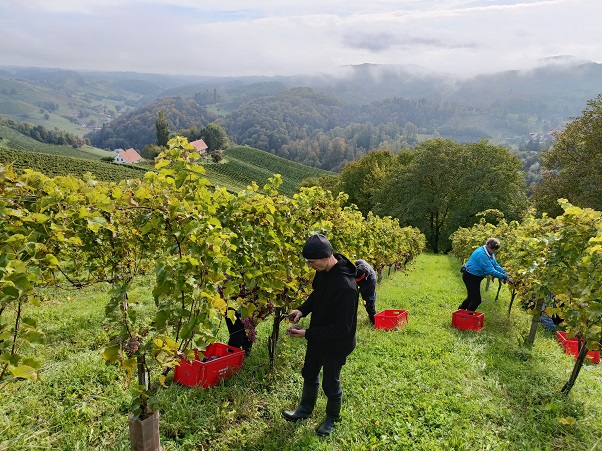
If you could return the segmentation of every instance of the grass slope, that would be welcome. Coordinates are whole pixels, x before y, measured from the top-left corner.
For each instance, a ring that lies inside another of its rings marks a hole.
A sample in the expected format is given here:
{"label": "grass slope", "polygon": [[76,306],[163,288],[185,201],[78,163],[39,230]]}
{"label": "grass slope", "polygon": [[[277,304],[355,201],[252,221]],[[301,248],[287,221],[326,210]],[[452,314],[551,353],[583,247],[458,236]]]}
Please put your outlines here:
{"label": "grass slope", "polygon": [[[409,324],[400,331],[376,331],[368,325],[365,311],[360,306],[357,348],[349,357],[341,375],[344,390],[343,419],[333,436],[319,439],[313,432],[324,416],[325,398],[321,392],[313,418],[292,425],[281,419],[281,410],[295,408],[302,386],[301,370],[306,343],[302,340],[294,340],[281,333],[276,371],[269,373],[266,344],[270,323],[258,327],[258,339],[240,371],[215,388],[206,390],[182,387],[167,380],[169,387],[161,392],[161,443],[168,450],[476,450],[563,450],[582,451],[600,449],[602,432],[602,365],[586,365],[568,398],[558,393],[569,376],[574,361],[560,350],[553,335],[540,329],[532,352],[521,346],[521,335],[528,331],[529,316],[516,307],[508,319],[509,292],[502,288],[499,301],[494,301],[495,289],[485,293],[481,311],[485,312],[485,328],[479,333],[451,329],[451,315],[465,295],[457,260],[448,256],[425,254],[418,257],[408,272],[395,272],[386,276],[378,288],[377,310],[402,308],[409,311]],[[129,450],[126,413],[130,399],[114,368],[103,365],[101,355],[107,336],[100,325],[108,292],[88,289],[75,292],[53,292],[45,305],[27,315],[38,318],[46,332],[48,345],[35,351],[45,361],[40,384],[13,380],[0,391],[0,449],[20,450],[41,449]],[[129,301],[143,306],[141,316],[150,315],[154,307],[148,281],[135,285]],[[220,341],[227,341],[226,327],[222,324],[219,335]]]}
{"label": "grass slope", "polygon": [[89,159],[100,161],[103,157],[112,156],[111,152],[89,146],[85,146],[81,148],[77,148],[67,145],[56,145],[43,143],[23,134],[16,130],[4,125],[0,125],[0,148],[8,148],[16,150],[23,150],[61,156]]}
{"label": "grass slope", "polygon": [[[42,143],[9,127],[0,125],[0,164],[13,163],[15,167],[20,169],[29,168],[39,171],[51,176],[72,174],[80,177],[87,172],[91,172],[100,180],[118,181],[127,178],[140,178],[149,167],[121,166],[99,161],[104,157],[111,156],[109,152],[96,148],[87,146],[77,149],[70,146],[61,146]],[[244,146],[235,146],[224,151],[224,161],[218,164],[205,164],[206,177],[213,185],[223,187],[233,192],[237,192],[244,189],[254,181],[260,186],[264,185],[275,173],[281,174],[283,182],[279,192],[290,196],[297,192],[302,181],[309,177],[318,177],[329,172],[296,163],[260,150]]]}
{"label": "grass slope", "polygon": [[261,187],[275,174],[281,174],[283,183],[279,191],[287,195],[291,195],[297,192],[302,181],[309,177],[317,177],[330,173],[320,169],[307,166],[276,156],[261,150],[245,146],[234,146],[224,151],[224,162],[217,164],[205,164],[206,176],[214,185],[223,186],[232,191],[238,191],[245,188],[254,181]]}
{"label": "grass slope", "polygon": [[41,172],[48,176],[69,175],[80,177],[89,172],[93,174],[98,180],[111,181],[118,181],[129,178],[141,178],[147,170],[139,167],[114,164],[100,160],[104,157],[111,156],[111,153],[100,149],[88,146],[77,148],[65,145],[55,145],[42,143],[7,126],[0,125],[0,164],[12,164],[17,170],[30,169]]}
{"label": "grass slope", "polygon": [[0,164],[12,164],[14,168],[18,171],[25,169],[32,169],[51,177],[66,175],[71,175],[81,178],[87,173],[91,173],[97,180],[118,182],[122,180],[129,179],[142,178],[148,169],[131,165],[120,165],[107,162],[42,153],[19,150],[8,149],[0,147]]}

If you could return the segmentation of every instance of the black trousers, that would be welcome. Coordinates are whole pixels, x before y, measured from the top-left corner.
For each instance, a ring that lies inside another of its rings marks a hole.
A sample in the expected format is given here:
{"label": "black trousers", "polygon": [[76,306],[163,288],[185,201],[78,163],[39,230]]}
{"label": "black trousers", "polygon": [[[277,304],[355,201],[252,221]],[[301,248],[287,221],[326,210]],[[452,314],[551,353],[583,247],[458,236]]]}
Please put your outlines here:
{"label": "black trousers", "polygon": [[375,303],[376,299],[376,292],[374,291],[370,291],[366,292],[360,292],[362,298],[365,302],[365,308],[368,315],[372,317],[376,315]]}
{"label": "black trousers", "polygon": [[463,281],[466,287],[467,291],[467,297],[458,308],[471,311],[476,311],[476,309],[482,302],[480,290],[480,286],[481,282],[485,277],[477,276],[473,275],[466,271],[462,275]]}
{"label": "black trousers", "polygon": [[[228,345],[231,346],[241,348],[245,350],[247,356],[249,355],[252,345],[251,341],[248,339],[243,322],[241,320],[241,315],[237,312],[234,313],[236,318],[233,323],[226,314],[226,323],[229,333],[229,338]],[[230,311],[235,309],[229,308]]]}
{"label": "black trousers", "polygon": [[342,389],[340,381],[340,375],[342,367],[346,362],[346,358],[322,358],[322,353],[314,350],[312,346],[308,346],[306,352],[302,374],[305,384],[318,388],[319,384],[319,376],[321,368],[323,372],[322,379],[322,386],[324,393],[329,400],[334,401],[342,401]]}

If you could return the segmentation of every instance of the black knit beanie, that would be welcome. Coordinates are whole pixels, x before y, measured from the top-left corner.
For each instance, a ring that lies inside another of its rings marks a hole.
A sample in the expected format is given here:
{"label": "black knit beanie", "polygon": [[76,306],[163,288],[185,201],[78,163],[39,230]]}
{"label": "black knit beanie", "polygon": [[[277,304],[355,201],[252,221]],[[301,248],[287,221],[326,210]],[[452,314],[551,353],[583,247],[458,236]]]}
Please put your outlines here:
{"label": "black knit beanie", "polygon": [[330,243],[324,235],[320,234],[314,234],[308,238],[303,248],[303,257],[310,260],[317,259],[321,259],[330,257],[333,253],[333,249]]}

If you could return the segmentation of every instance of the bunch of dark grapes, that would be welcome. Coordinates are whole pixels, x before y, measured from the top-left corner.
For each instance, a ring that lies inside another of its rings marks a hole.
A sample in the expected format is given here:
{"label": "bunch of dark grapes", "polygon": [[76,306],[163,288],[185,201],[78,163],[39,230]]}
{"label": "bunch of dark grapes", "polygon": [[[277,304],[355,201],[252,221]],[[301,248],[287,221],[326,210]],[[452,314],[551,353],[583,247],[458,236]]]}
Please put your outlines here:
{"label": "bunch of dark grapes", "polygon": [[136,353],[139,348],[140,344],[139,339],[138,337],[131,337],[128,341],[123,344],[123,349],[127,356],[130,358]]}
{"label": "bunch of dark grapes", "polygon": [[251,318],[243,318],[241,319],[245,328],[247,335],[247,336],[251,343],[255,343],[257,335],[256,332],[257,319],[253,317]]}
{"label": "bunch of dark grapes", "polygon": [[207,362],[218,359],[219,358],[221,357],[219,356],[211,356],[209,357],[204,357],[202,361],[203,362]]}

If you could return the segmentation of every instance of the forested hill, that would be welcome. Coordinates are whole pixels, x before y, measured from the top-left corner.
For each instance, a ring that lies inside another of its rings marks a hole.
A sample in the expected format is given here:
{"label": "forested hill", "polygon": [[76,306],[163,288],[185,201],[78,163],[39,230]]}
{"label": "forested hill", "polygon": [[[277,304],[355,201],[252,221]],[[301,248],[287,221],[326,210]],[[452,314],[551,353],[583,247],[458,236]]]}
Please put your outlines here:
{"label": "forested hill", "polygon": [[159,111],[163,111],[168,119],[171,130],[179,130],[202,124],[204,125],[217,119],[216,115],[208,111],[205,107],[198,104],[193,98],[169,97],[160,99],[133,111],[124,114],[98,130],[86,135],[94,146],[106,149],[127,148],[132,147],[138,150],[148,144],[155,144],[157,140],[156,122]]}
{"label": "forested hill", "polygon": [[318,76],[186,77],[151,74],[81,72],[44,69],[0,68],[0,116],[90,137],[93,145],[101,148],[134,147],[138,149],[156,142],[155,123],[158,111],[165,110],[171,134],[185,128],[206,126],[208,122],[215,121],[222,125],[234,144],[244,144],[302,163],[329,170],[337,170],[371,150],[382,149],[397,150],[414,146],[417,142],[439,137],[461,142],[474,142],[482,139],[517,150],[529,149],[537,152],[551,140],[550,131],[561,129],[585,108],[586,102],[602,92],[602,65],[563,57],[547,61],[531,71],[510,71],[479,76],[469,79],[455,79],[444,74],[431,73],[409,66],[385,66],[369,64],[347,67],[341,76]]}
{"label": "forested hill", "polygon": [[[507,72],[454,82],[431,74],[422,76],[371,65],[355,67],[348,78],[279,78],[275,81],[254,79],[246,84],[240,80],[227,80],[199,83],[166,91],[184,96],[178,102],[188,102],[195,107],[187,111],[177,111],[165,104],[171,132],[177,132],[185,122],[205,126],[204,117],[215,113],[211,120],[218,120],[234,143],[261,149],[293,161],[327,170],[339,171],[347,162],[356,160],[371,150],[412,148],[418,141],[439,137],[452,139],[457,142],[475,142],[484,139],[516,149],[527,148],[534,135],[542,145],[551,140],[551,130],[562,129],[571,116],[577,115],[589,99],[602,90],[602,65],[590,63],[576,66],[550,66],[527,72]],[[94,145],[105,148],[107,144],[128,141],[128,146],[154,143],[153,128],[156,117],[148,112],[161,110],[163,101],[156,101],[151,108],[143,107],[107,124],[102,131],[87,135]],[[307,86],[285,89],[294,80]],[[579,85],[571,86],[571,79]]]}

